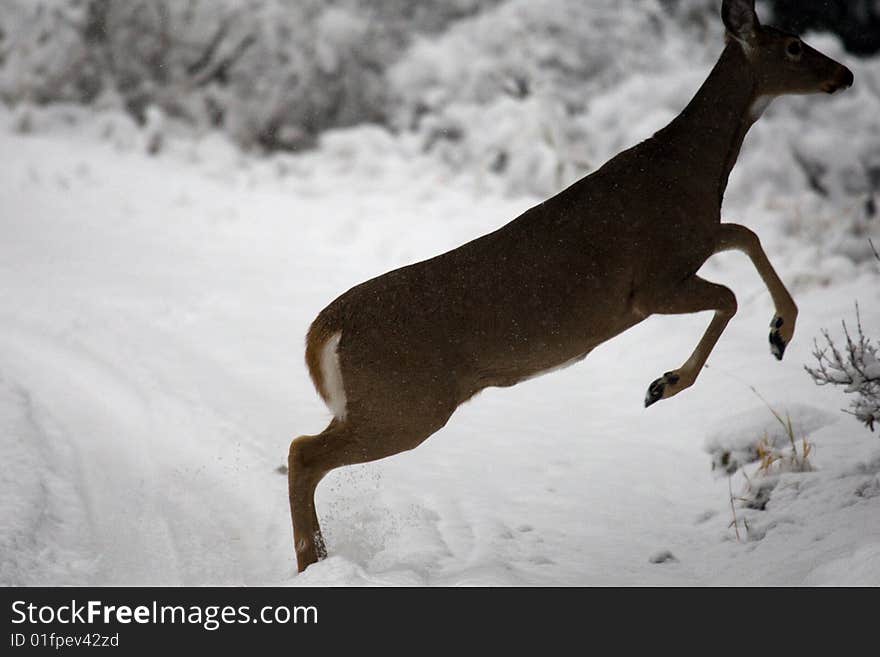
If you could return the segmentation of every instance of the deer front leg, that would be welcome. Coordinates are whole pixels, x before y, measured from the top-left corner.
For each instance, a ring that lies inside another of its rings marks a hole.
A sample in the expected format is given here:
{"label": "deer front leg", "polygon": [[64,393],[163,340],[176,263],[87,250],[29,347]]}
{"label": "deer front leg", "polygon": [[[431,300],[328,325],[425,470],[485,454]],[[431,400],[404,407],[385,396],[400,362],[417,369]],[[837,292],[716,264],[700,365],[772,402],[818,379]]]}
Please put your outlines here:
{"label": "deer front leg", "polygon": [[744,252],[751,260],[769,291],[775,307],[775,315],[771,321],[769,339],[771,352],[778,360],[782,360],[786,348],[793,336],[798,312],[797,306],[769,261],[756,234],[744,226],[732,223],[722,223],[716,251],[737,250]]}
{"label": "deer front leg", "polygon": [[680,368],[666,373],[651,384],[645,398],[645,408],[660,400],[672,397],[693,384],[724,329],[737,310],[737,301],[732,291],[724,286],[709,282],[695,275],[683,281],[667,298],[651,303],[651,312],[659,314],[686,314],[709,310],[716,310],[712,321],[692,354]]}

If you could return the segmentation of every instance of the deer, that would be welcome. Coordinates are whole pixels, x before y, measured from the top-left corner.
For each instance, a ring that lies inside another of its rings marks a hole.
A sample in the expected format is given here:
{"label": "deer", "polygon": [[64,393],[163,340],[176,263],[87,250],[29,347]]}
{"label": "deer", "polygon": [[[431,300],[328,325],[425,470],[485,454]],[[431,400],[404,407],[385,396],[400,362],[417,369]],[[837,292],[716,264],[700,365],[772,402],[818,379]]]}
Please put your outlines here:
{"label": "deer", "polygon": [[341,467],[379,460],[414,448],[446,425],[456,408],[487,387],[507,387],[582,360],[596,347],[653,315],[674,315],[713,311],[712,320],[684,364],[661,375],[647,387],[645,407],[670,398],[691,387],[738,306],[731,289],[696,275],[709,256],[735,249],[747,254],[769,292],[775,311],[769,334],[770,352],[780,361],[793,336],[799,310],[750,228],[720,220],[724,192],[747,132],[774,98],[791,94],[831,93],[853,86],[851,70],[809,46],[797,36],[760,23],[752,0],[723,0],[721,10],[726,39],[719,59],[694,97],[668,125],[502,227],[441,255],[385,273],[347,290],[319,313],[306,334],[305,362],[315,387],[333,415],[322,433],[294,438],[288,453],[289,497],[298,572],[328,555],[314,506],[316,486],[328,472]]}

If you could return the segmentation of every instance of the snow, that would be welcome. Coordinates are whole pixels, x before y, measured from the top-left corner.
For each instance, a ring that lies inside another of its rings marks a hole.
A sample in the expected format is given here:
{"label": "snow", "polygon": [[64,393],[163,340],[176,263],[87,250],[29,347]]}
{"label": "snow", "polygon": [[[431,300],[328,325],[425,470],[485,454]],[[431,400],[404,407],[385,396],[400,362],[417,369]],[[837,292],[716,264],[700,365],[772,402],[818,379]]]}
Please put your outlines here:
{"label": "snow", "polygon": [[[654,317],[597,349],[583,362],[508,389],[486,391],[457,411],[447,426],[413,452],[331,473],[319,487],[317,504],[331,557],[296,575],[283,466],[291,437],[321,431],[331,416],[313,389],[302,359],[304,333],[316,313],[339,293],[377,273],[439,253],[504,224],[539,199],[505,194],[509,187],[466,169],[456,174],[422,153],[414,140],[370,126],[326,134],[314,153],[261,159],[242,154],[216,134],[189,141],[169,136],[157,156],[148,155],[151,134],[112,112],[86,116],[71,107],[0,115],[0,274],[0,450],[6,466],[0,476],[0,580],[3,584],[188,585],[539,585],[880,584],[880,442],[841,409],[845,400],[839,390],[815,386],[802,367],[812,362],[812,339],[852,315],[857,299],[866,333],[876,336],[880,320],[878,266],[839,246],[878,237],[877,222],[854,224],[826,219],[840,201],[815,198],[778,152],[774,128],[789,137],[820,116],[817,150],[849,128],[832,123],[837,107],[855,108],[844,96],[808,114],[773,114],[790,99],[778,100],[746,143],[725,215],[754,228],[800,306],[797,334],[781,364],[771,357],[766,339],[773,304],[746,257],[730,253],[711,259],[702,274],[735,290],[740,307],[693,388],[646,410],[641,403],[649,382],[687,359],[710,315]],[[738,542],[731,524],[730,492],[742,487],[711,468],[718,448],[745,451],[767,433],[784,449],[776,420],[755,390],[812,445],[810,472],[780,472],[764,509],[735,508],[749,528]],[[613,93],[634,97],[644,86],[635,80]],[[665,109],[631,129],[635,134],[666,117]],[[749,166],[777,173],[770,181],[757,179]],[[607,133],[608,147],[633,136]],[[693,70],[678,83],[694,91]],[[603,101],[591,110],[607,117]],[[801,229],[791,229],[795,209]]]}

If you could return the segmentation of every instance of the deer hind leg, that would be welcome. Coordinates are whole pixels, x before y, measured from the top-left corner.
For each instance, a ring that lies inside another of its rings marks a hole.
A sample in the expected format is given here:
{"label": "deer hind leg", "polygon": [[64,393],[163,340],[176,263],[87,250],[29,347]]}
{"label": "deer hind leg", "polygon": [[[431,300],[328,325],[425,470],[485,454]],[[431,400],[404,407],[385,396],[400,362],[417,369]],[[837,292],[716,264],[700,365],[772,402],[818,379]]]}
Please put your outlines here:
{"label": "deer hind leg", "polygon": [[650,384],[645,400],[645,407],[650,406],[660,400],[672,397],[693,384],[720,336],[737,309],[736,299],[732,291],[726,287],[706,281],[695,275],[684,281],[671,296],[659,303],[652,305],[651,312],[659,314],[686,314],[715,309],[713,319],[690,357],[680,368],[666,373]]}
{"label": "deer hind leg", "polygon": [[771,352],[778,360],[782,360],[786,348],[793,337],[798,311],[796,304],[769,261],[757,235],[746,227],[731,223],[723,223],[721,227],[718,244],[716,251],[737,250],[744,252],[751,260],[768,289],[775,307],[775,315],[771,321],[769,339]]}
{"label": "deer hind leg", "polygon": [[350,417],[344,421],[334,420],[322,433],[312,436],[302,436],[292,441],[288,459],[289,495],[294,537],[294,544],[299,572],[326,556],[326,550],[317,515],[314,497],[317,485],[329,471],[340,467],[378,460],[416,447],[444,424],[446,419],[420,422],[409,417],[407,425],[381,428],[356,421]]}
{"label": "deer hind leg", "polygon": [[288,490],[294,537],[294,546],[297,558],[299,572],[303,571],[308,565],[326,557],[326,549],[317,516],[314,498],[316,487],[326,473],[314,458],[315,447],[325,440],[331,439],[338,434],[339,424],[335,418],[322,433],[314,436],[300,436],[291,442],[288,458]]}

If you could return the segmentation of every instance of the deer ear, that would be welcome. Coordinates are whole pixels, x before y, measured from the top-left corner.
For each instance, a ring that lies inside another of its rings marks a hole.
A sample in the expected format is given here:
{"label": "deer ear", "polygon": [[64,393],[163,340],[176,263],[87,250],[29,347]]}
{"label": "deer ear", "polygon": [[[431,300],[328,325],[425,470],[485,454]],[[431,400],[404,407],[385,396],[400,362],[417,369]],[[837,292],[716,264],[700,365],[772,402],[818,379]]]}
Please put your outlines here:
{"label": "deer ear", "polygon": [[759,25],[759,21],[756,13],[754,0],[723,0],[721,13],[723,22],[729,34],[738,40],[748,42],[753,40]]}

